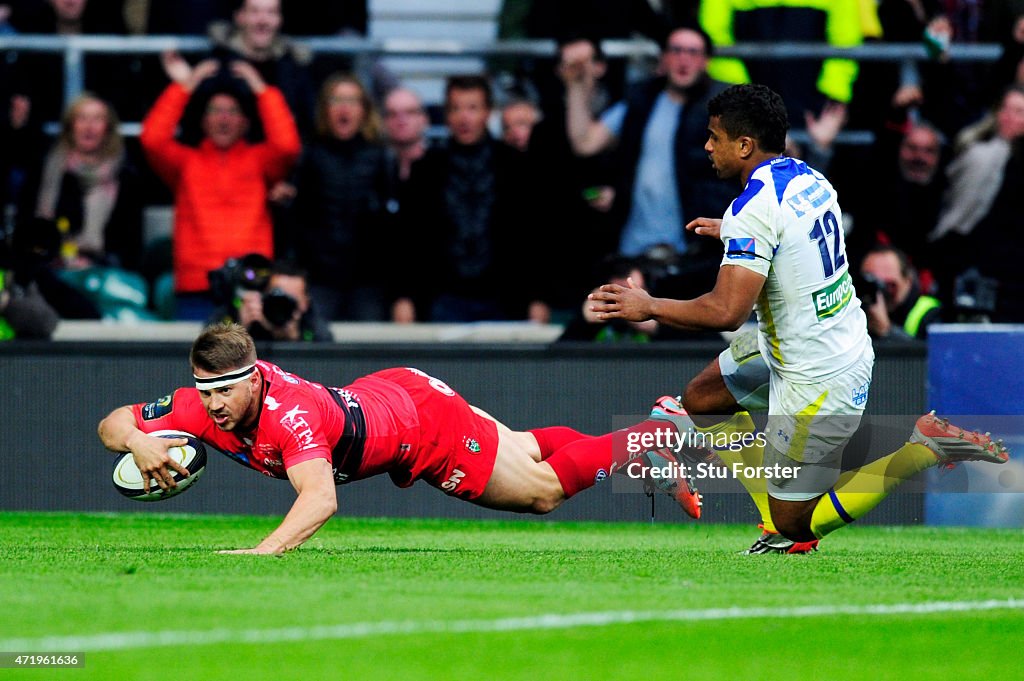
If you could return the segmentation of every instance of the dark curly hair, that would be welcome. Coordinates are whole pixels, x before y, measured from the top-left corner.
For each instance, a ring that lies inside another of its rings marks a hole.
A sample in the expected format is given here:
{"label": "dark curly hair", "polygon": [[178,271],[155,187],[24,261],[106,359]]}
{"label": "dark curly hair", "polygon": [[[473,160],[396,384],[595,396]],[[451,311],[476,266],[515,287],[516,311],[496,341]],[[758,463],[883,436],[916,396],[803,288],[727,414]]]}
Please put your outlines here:
{"label": "dark curly hair", "polygon": [[732,140],[742,135],[756,139],[760,148],[768,153],[782,153],[786,145],[786,134],[789,128],[787,109],[780,95],[766,86],[755,84],[744,84],[731,86],[711,99],[708,104],[708,112],[710,117],[718,117],[721,126]]}

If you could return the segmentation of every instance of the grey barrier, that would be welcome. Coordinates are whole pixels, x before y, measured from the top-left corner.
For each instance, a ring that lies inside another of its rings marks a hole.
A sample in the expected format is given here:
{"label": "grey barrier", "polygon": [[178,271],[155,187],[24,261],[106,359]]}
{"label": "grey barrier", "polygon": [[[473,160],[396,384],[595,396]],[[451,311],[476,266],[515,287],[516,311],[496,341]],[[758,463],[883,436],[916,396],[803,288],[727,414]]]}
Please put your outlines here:
{"label": "grey barrier", "polygon": [[[112,455],[101,447],[95,432],[98,421],[112,409],[125,403],[152,401],[189,382],[188,343],[19,343],[0,344],[0,510],[284,514],[295,496],[288,482],[268,479],[214,453],[204,477],[184,495],[151,505],[134,502],[117,495],[110,481]],[[415,366],[447,382],[467,398],[514,429],[562,424],[593,434],[607,432],[624,418],[643,418],[655,398],[677,392],[724,347],[716,342],[625,347],[598,347],[587,345],[275,345],[260,346],[261,357],[299,375],[328,385],[344,385],[361,375],[390,366]],[[515,518],[452,499],[422,482],[405,491],[394,487],[385,475],[339,487],[339,514],[355,516],[474,518]],[[925,408],[926,365],[923,346],[879,349],[868,414],[917,414]],[[648,521],[653,507],[633,481],[617,481],[585,491],[546,518],[561,520]],[[703,522],[756,522],[754,507],[736,484],[736,492],[708,497]],[[896,494],[885,501],[864,522],[892,524],[922,521],[923,494]],[[677,522],[687,520],[667,497],[655,501],[656,522]],[[870,455],[870,459],[892,451],[889,443],[881,443]]]}

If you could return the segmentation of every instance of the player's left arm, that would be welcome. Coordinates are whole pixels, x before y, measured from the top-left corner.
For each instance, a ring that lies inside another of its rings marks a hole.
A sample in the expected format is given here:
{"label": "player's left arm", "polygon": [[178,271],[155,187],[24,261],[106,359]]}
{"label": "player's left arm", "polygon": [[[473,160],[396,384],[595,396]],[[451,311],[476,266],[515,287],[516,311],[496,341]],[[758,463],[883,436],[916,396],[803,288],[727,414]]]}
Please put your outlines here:
{"label": "player's left arm", "polygon": [[615,284],[606,284],[588,297],[594,304],[590,307],[602,321],[619,318],[631,321],[644,321],[650,319],[679,328],[691,330],[736,330],[748,319],[766,279],[764,275],[741,266],[724,264],[719,270],[715,286],[712,291],[692,300],[679,300],[653,297],[629,279],[626,287]]}
{"label": "player's left arm", "polygon": [[279,526],[255,548],[221,551],[226,554],[256,554],[279,555],[302,544],[333,516],[337,509],[337,494],[330,462],[323,458],[313,458],[291,466],[287,470],[288,477],[298,494],[297,499]]}

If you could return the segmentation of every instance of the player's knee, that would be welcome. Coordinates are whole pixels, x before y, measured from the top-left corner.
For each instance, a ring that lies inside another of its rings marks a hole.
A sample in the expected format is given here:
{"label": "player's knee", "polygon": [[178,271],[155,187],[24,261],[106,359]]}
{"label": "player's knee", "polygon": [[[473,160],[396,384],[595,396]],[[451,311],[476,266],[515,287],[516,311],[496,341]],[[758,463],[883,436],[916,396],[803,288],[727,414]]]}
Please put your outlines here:
{"label": "player's knee", "polygon": [[720,373],[712,367],[717,367],[717,363],[707,368],[690,380],[683,392],[682,401],[684,408],[691,414],[716,414],[723,413],[724,404],[733,401],[728,393]]}
{"label": "player's knee", "polygon": [[535,498],[531,506],[531,512],[535,514],[541,515],[549,513],[557,508],[563,500],[561,495],[548,494]]}
{"label": "player's knee", "polygon": [[817,539],[811,530],[808,521],[802,517],[791,517],[789,518],[773,519],[775,527],[780,534],[794,542],[808,542]]}
{"label": "player's knee", "polygon": [[559,507],[566,497],[561,485],[556,478],[543,486],[543,490],[536,493],[531,507],[531,511],[536,514],[547,514]]}
{"label": "player's knee", "polygon": [[682,402],[683,406],[689,414],[708,414],[715,413],[717,405],[707,390],[703,388],[701,382],[695,379],[688,384],[684,391],[682,398]]}
{"label": "player's knee", "polygon": [[687,387],[682,396],[682,404],[687,413],[692,414],[703,413],[704,401],[698,392],[693,389],[692,385]]}

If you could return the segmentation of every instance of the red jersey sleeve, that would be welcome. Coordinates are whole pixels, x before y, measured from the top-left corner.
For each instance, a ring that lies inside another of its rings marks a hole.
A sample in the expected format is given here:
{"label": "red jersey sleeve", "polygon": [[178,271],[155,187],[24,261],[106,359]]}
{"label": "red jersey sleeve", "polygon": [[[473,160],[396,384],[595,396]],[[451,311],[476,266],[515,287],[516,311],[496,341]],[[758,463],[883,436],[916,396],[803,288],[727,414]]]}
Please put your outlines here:
{"label": "red jersey sleeve", "polygon": [[262,441],[264,438],[280,450],[285,470],[299,463],[318,458],[332,462],[332,450],[319,407],[312,399],[291,399],[276,410],[272,411],[266,410],[261,418]]}
{"label": "red jersey sleeve", "polygon": [[165,429],[186,431],[200,437],[211,423],[199,398],[198,392],[193,388],[179,388],[173,393],[152,402],[135,404],[131,408],[138,428],[147,433]]}

